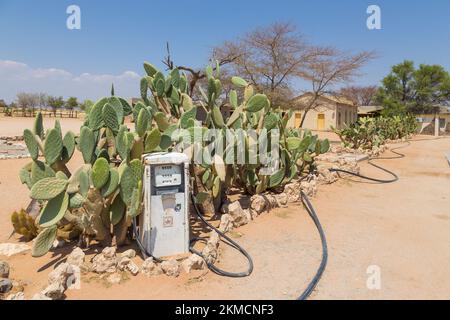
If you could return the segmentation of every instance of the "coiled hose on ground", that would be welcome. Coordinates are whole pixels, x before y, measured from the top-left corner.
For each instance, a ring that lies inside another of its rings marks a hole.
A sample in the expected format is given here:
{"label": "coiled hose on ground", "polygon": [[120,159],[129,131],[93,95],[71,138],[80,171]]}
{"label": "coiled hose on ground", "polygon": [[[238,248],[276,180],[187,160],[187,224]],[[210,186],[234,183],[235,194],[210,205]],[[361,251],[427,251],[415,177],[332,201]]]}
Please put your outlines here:
{"label": "coiled hose on ground", "polygon": [[198,251],[193,248],[193,244],[198,241],[204,241],[204,239],[198,238],[192,238],[191,243],[190,251],[202,257],[205,261],[209,269],[215,273],[222,276],[231,277],[244,277],[248,276],[252,273],[253,269],[253,262],[251,256],[241,246],[226,235],[218,229],[205,220],[199,210],[193,194],[191,192],[191,198],[196,214],[204,224],[208,226],[212,230],[218,233],[222,241],[235,249],[241,253],[247,259],[248,263],[248,267],[247,271],[235,273],[231,272],[225,271],[217,267],[212,263],[209,262],[207,258],[203,256],[201,252]]}

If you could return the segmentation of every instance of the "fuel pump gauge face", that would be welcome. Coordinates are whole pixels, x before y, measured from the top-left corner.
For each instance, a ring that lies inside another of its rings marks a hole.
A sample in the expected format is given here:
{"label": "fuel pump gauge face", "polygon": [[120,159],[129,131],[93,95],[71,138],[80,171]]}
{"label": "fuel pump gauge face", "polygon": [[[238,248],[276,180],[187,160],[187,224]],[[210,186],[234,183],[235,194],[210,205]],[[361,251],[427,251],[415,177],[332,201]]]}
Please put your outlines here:
{"label": "fuel pump gauge face", "polygon": [[182,181],[182,173],[181,166],[177,165],[165,164],[166,165],[155,166],[155,186],[157,187],[176,186],[181,185]]}

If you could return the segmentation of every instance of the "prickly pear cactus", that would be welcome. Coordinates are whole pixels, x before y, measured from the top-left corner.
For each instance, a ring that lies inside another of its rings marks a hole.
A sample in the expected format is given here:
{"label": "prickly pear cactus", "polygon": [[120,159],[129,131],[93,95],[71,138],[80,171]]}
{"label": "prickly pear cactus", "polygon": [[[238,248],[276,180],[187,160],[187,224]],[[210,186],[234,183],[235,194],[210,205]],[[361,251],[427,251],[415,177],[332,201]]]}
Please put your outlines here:
{"label": "prickly pear cactus", "polygon": [[[232,78],[235,89],[226,94],[222,84],[218,65],[207,69],[206,87],[199,89],[200,99],[193,100],[188,94],[188,83],[186,75],[176,68],[165,74],[146,61],[144,68],[147,75],[140,82],[141,101],[132,106],[123,98],[113,96],[100,99],[86,111],[86,118],[78,133],[67,132],[63,137],[61,125],[56,120],[54,128],[45,131],[41,113],[37,116],[33,128],[24,131],[24,139],[33,160],[21,169],[19,175],[21,182],[30,189],[30,196],[41,204],[42,210],[34,230],[29,220],[21,214],[13,214],[12,221],[16,231],[29,238],[37,235],[33,255],[38,256],[47,253],[54,238],[77,239],[87,245],[94,239],[103,243],[124,244],[132,219],[141,213],[143,205],[143,169],[141,158],[144,153],[171,151],[197,152],[204,161],[190,165],[193,187],[197,195],[196,200],[204,212],[217,210],[221,206],[227,191],[234,186],[250,194],[275,190],[313,167],[315,156],[328,150],[328,141],[321,141],[310,132],[288,129],[287,124],[293,112],[283,114],[273,107],[266,95],[256,92],[250,83],[239,77]],[[265,135],[271,137],[278,136],[280,160],[277,167],[270,164],[251,164],[247,161],[239,162],[238,157],[247,159],[261,157],[250,147]],[[179,149],[187,140],[205,136],[207,129],[218,129],[219,135],[213,138],[194,140],[194,145]],[[80,153],[85,164],[72,173],[67,167],[76,151]],[[226,146],[228,134],[234,139],[242,135],[241,145],[244,151],[239,154],[234,151],[234,146]],[[210,145],[221,142],[226,147],[224,153],[208,152]],[[135,125],[131,131],[125,121],[128,116]],[[249,129],[256,132],[256,137],[248,134]],[[224,105],[231,109],[229,113],[224,112]]]}

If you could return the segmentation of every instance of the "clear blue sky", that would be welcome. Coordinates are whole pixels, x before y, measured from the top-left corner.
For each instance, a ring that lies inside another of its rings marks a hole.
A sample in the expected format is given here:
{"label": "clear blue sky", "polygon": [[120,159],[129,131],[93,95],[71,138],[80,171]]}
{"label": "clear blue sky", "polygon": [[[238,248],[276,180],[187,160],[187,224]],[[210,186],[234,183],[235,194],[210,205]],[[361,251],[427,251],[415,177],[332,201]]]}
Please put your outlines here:
{"label": "clear blue sky", "polygon": [[[289,21],[297,25],[299,29],[312,43],[335,46],[343,50],[376,50],[380,57],[364,69],[365,76],[357,80],[356,85],[376,84],[389,72],[390,66],[408,58],[418,63],[443,64],[450,71],[450,0],[421,1],[406,0],[384,1],[377,0],[313,1],[293,0],[259,1],[199,1],[166,1],[46,0],[36,1],[14,0],[0,0],[0,61],[6,71],[0,68],[0,98],[5,97],[9,100],[18,91],[46,91],[53,94],[71,95],[69,83],[75,81],[73,95],[95,98],[106,93],[107,82],[111,79],[118,83],[115,91],[123,96],[138,95],[138,83],[133,73],[142,74],[142,61],[147,60],[161,66],[160,61],[165,53],[165,42],[170,41],[174,59],[177,63],[198,66],[204,65],[208,58],[211,48],[225,40],[233,39],[254,28],[279,21]],[[382,30],[369,31],[366,27],[366,7],[371,4],[380,5],[382,12]],[[81,7],[82,30],[73,31],[66,29],[66,9],[71,3]],[[36,81],[9,79],[14,68],[19,68],[25,77],[32,75]],[[78,76],[88,72],[85,82]],[[80,82],[89,83],[88,89]],[[12,66],[11,61],[21,63]]]}

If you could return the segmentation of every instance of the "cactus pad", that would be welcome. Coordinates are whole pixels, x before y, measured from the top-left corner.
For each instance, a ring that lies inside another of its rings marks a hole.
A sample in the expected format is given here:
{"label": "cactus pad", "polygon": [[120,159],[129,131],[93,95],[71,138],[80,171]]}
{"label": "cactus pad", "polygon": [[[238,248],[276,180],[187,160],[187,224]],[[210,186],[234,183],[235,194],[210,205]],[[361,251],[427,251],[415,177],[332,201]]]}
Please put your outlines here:
{"label": "cactus pad", "polygon": [[189,127],[189,120],[191,119],[195,119],[197,114],[197,107],[192,107],[191,109],[183,114],[180,119],[180,124],[181,128],[185,129]]}
{"label": "cactus pad", "polygon": [[67,193],[63,192],[50,200],[49,200],[43,209],[39,218],[39,223],[40,227],[45,228],[55,225],[63,218],[65,214],[69,204],[69,197]]}
{"label": "cactus pad", "polygon": [[63,148],[62,155],[65,162],[68,162],[73,155],[75,148],[75,134],[72,132],[70,131],[66,133],[63,139]]}
{"label": "cactus pad", "polygon": [[103,108],[106,103],[108,103],[108,98],[102,98],[94,104],[89,113],[89,128],[95,131],[96,130],[100,129],[103,125]]}
{"label": "cactus pad", "polygon": [[107,160],[103,158],[98,158],[95,162],[92,168],[91,175],[92,181],[95,188],[100,189],[108,182],[110,170],[109,168],[109,164]]}
{"label": "cactus pad", "polygon": [[44,137],[43,116],[42,118],[42,112],[38,112],[38,113],[36,116],[35,123],[34,121],[33,133],[39,137],[41,139],[45,138]]}
{"label": "cactus pad", "polygon": [[251,112],[257,112],[269,106],[269,101],[265,95],[261,94],[256,94],[249,99],[246,106],[246,111]]}
{"label": "cactus pad", "polygon": [[136,125],[136,132],[141,138],[144,135],[149,125],[150,115],[146,108],[142,108],[139,113],[137,118]]}
{"label": "cactus pad", "polygon": [[297,137],[289,137],[286,139],[287,145],[287,147],[289,151],[293,151],[299,149],[300,146],[303,140]]}
{"label": "cactus pad", "polygon": [[127,138],[128,128],[124,125],[123,124],[120,128],[116,138],[116,148],[122,160],[123,160],[127,159],[131,148]]}
{"label": "cactus pad", "polygon": [[114,108],[110,103],[106,103],[103,108],[102,113],[105,125],[114,132],[117,132],[119,129],[119,119],[117,113]]}
{"label": "cactus pad", "polygon": [[55,128],[56,129],[50,129],[46,137],[44,147],[44,154],[46,161],[49,165],[53,164],[61,158],[62,149],[63,147],[63,143],[61,135],[59,130]]}
{"label": "cactus pad", "polygon": [[33,160],[37,160],[39,155],[39,145],[35,134],[28,129],[25,129],[23,133],[24,140],[31,157]]}
{"label": "cactus pad", "polygon": [[19,171],[19,176],[21,183],[27,185],[27,186],[30,190],[32,186],[31,175],[31,173],[32,163],[30,163],[26,165]]}
{"label": "cactus pad", "polygon": [[232,78],[231,80],[234,85],[238,87],[244,87],[248,86],[248,83],[243,79],[239,77],[235,77],[237,76],[233,77]]}
{"label": "cactus pad", "polygon": [[123,200],[125,204],[130,205],[131,203],[131,199],[134,188],[135,188],[137,187],[137,183],[135,173],[131,167],[127,165],[125,165],[123,169],[122,174],[120,178],[120,192],[122,199]]}
{"label": "cactus pad", "polygon": [[83,157],[85,163],[89,164],[91,163],[95,148],[95,139],[94,132],[89,128],[85,126],[81,129],[79,141],[79,147]]}
{"label": "cactus pad", "polygon": [[79,175],[79,192],[83,197],[87,197],[88,193],[90,189],[90,182],[88,172],[88,170],[82,170]]}
{"label": "cactus pad", "polygon": [[283,181],[285,174],[285,169],[283,168],[281,168],[272,175],[270,176],[269,183],[269,187],[272,188],[278,186]]}
{"label": "cactus pad", "polygon": [[81,194],[77,193],[74,194],[69,197],[69,208],[75,209],[80,208],[81,208],[84,203],[85,199]]}
{"label": "cactus pad", "polygon": [[161,134],[159,130],[160,129],[155,128],[154,129],[147,133],[146,139],[145,140],[145,144],[144,151],[147,153],[154,151],[159,145],[161,141]]}
{"label": "cactus pad", "polygon": [[66,190],[68,182],[67,180],[62,179],[54,177],[49,178],[45,178],[40,180],[34,184],[31,190],[31,198],[38,200],[49,200],[55,198],[59,194]]}
{"label": "cactus pad", "polygon": [[117,121],[119,125],[123,123],[124,117],[124,107],[122,101],[117,97],[109,97],[108,100],[108,104],[110,104],[113,108],[116,113],[117,117]]}
{"label": "cactus pad", "polygon": [[211,111],[211,115],[214,125],[219,128],[223,128],[225,125],[222,114],[219,108],[220,107],[214,106]]}
{"label": "cactus pad", "polygon": [[131,198],[131,203],[129,207],[128,216],[132,218],[136,217],[137,216],[141,213],[142,205],[142,181],[138,181],[138,187],[133,190]]}
{"label": "cactus pad", "polygon": [[147,62],[144,62],[144,68],[146,72],[149,75],[147,76],[153,77],[158,71],[153,65]]}
{"label": "cactus pad", "polygon": [[42,179],[52,177],[56,176],[54,171],[51,167],[44,163],[40,161],[33,161],[32,165],[31,166],[31,181],[32,185],[33,185]]}
{"label": "cactus pad", "polygon": [[114,226],[118,224],[122,219],[124,215],[126,208],[125,204],[122,200],[120,196],[116,196],[110,208],[110,220],[112,225]]}
{"label": "cactus pad", "polygon": [[219,176],[215,177],[212,188],[212,193],[214,198],[217,198],[219,196],[221,189],[221,182]]}
{"label": "cactus pad", "polygon": [[231,90],[229,96],[230,104],[232,107],[232,108],[236,109],[238,106],[238,99],[237,92],[235,90]]}
{"label": "cactus pad", "polygon": [[116,191],[118,187],[120,178],[117,169],[111,167],[109,177],[107,183],[103,186],[102,191],[102,195],[104,198],[108,197]]}
{"label": "cactus pad", "polygon": [[157,124],[160,131],[164,131],[168,129],[169,125],[165,114],[161,112],[159,112],[154,115],[154,118]]}
{"label": "cactus pad", "polygon": [[57,234],[57,228],[58,227],[54,226],[53,227],[47,228],[41,231],[37,237],[34,243],[32,251],[32,256],[35,257],[40,257],[46,254],[51,248],[52,247]]}

